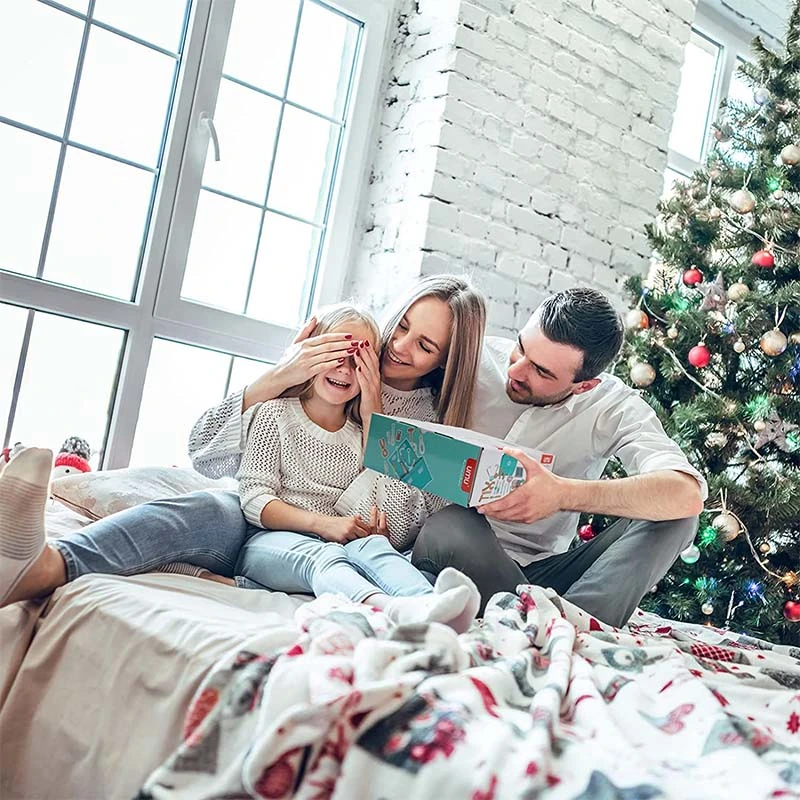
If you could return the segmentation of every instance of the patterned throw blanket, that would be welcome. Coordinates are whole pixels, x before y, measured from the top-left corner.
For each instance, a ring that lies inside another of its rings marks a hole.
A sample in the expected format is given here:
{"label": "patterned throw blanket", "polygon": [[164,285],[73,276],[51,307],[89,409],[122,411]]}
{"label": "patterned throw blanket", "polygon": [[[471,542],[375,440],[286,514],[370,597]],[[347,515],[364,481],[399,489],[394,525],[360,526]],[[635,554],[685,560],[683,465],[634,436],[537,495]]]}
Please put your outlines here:
{"label": "patterned throw blanket", "polygon": [[379,611],[327,596],[298,608],[293,624],[268,630],[219,663],[199,689],[186,716],[183,741],[172,756],[150,776],[137,799],[271,798],[420,800],[424,798],[487,800],[554,798],[645,800],[652,798],[800,798],[800,651],[708,627],[668,622],[640,612],[628,628],[620,630],[602,624],[547,590],[522,585],[516,594],[496,594],[482,623],[460,637],[441,625],[393,627]]}

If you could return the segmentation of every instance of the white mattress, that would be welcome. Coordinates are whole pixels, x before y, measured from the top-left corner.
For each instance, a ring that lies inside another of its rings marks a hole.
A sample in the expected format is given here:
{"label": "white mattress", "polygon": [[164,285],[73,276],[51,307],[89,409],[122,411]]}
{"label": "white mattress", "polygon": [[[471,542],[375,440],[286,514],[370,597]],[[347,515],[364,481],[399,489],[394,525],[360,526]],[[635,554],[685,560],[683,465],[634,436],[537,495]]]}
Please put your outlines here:
{"label": "white mattress", "polygon": [[266,626],[278,625],[303,601],[283,594],[238,589],[204,580],[179,575],[151,574],[133,577],[86,576],[57,591],[47,605],[18,604],[0,612],[4,701],[0,713],[0,798],[10,799],[107,800],[132,797],[150,772],[171,752],[179,738],[184,713],[196,688],[208,670],[220,657]]}

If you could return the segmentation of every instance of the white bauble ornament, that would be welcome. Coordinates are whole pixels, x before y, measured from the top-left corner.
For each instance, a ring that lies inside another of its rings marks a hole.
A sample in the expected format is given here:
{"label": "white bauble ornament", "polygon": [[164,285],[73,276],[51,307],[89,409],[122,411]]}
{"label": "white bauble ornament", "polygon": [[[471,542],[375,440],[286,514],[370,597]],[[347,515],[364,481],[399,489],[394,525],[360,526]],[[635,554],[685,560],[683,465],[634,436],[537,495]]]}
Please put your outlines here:
{"label": "white bauble ornament", "polygon": [[737,520],[731,513],[724,511],[716,516],[712,521],[712,525],[721,535],[726,542],[729,542],[736,538],[741,532],[741,527]]}
{"label": "white bauble ornament", "polygon": [[680,553],[681,560],[688,564],[692,564],[696,563],[700,556],[699,548],[696,545],[692,544]]}
{"label": "white bauble ornament", "polygon": [[649,327],[649,320],[646,313],[639,308],[635,308],[628,311],[625,316],[625,326],[630,330],[643,329]]}
{"label": "white bauble ornament", "polygon": [[766,423],[762,420],[757,420],[753,426],[755,431],[760,433],[766,429]]}
{"label": "white bauble ornament", "polygon": [[679,334],[678,329],[674,326],[670,326],[672,327],[668,328],[667,333],[668,338],[672,339],[676,339],[677,338]]}
{"label": "white bauble ornament", "polygon": [[762,106],[769,102],[771,96],[769,90],[764,87],[760,87],[755,90],[753,95],[755,103],[760,106]]}
{"label": "white bauble ornament", "polygon": [[651,364],[639,362],[631,366],[630,373],[631,380],[635,386],[642,388],[649,386],[654,382],[656,375],[656,371]]}
{"label": "white bauble ornament", "polygon": [[707,446],[721,449],[728,443],[728,439],[725,433],[719,431],[715,431],[707,435],[705,441]]}
{"label": "white bauble ornament", "polygon": [[743,282],[739,281],[729,286],[727,291],[728,299],[734,302],[739,302],[745,298],[750,292],[750,288]]}
{"label": "white bauble ornament", "polygon": [[702,613],[708,616],[713,614],[714,608],[710,602],[705,602],[701,607]]}
{"label": "white bauble ornament", "polygon": [[772,196],[775,200],[780,201],[784,199],[785,198],[785,194],[784,190],[780,189],[776,189],[772,194]]}
{"label": "white bauble ornament", "polygon": [[708,213],[710,219],[715,221],[720,219],[722,214],[721,210],[717,207],[712,207]]}
{"label": "white bauble ornament", "polygon": [[756,202],[753,194],[749,190],[742,188],[733,193],[729,199],[730,206],[739,214],[745,214],[751,212],[755,207]]}
{"label": "white bauble ornament", "polygon": [[788,144],[781,150],[780,157],[781,161],[785,164],[791,166],[797,165],[800,161],[800,147],[796,144]]}
{"label": "white bauble ornament", "polygon": [[768,355],[774,357],[782,354],[786,349],[788,345],[788,339],[777,327],[764,333],[760,340],[760,345],[763,352]]}
{"label": "white bauble ornament", "polygon": [[743,353],[746,348],[745,344],[740,338],[732,345],[735,352],[740,354]]}

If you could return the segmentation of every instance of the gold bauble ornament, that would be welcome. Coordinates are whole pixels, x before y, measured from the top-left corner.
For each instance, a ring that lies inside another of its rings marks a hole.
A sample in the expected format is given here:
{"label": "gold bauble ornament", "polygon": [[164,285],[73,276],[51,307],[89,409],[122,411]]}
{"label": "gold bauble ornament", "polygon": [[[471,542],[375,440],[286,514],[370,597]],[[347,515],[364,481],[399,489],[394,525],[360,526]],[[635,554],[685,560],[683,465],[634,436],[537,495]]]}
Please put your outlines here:
{"label": "gold bauble ornament", "polygon": [[800,331],[794,331],[789,335],[788,340],[791,343],[800,345]]}
{"label": "gold bauble ornament", "polygon": [[625,327],[630,330],[643,329],[649,327],[649,320],[647,314],[639,308],[635,308],[628,311],[625,316]]}
{"label": "gold bauble ornament", "polygon": [[702,604],[701,609],[702,613],[708,616],[714,613],[714,606],[709,602],[705,602],[707,603]]}
{"label": "gold bauble ornament", "polygon": [[780,157],[781,161],[785,164],[791,166],[797,165],[800,161],[800,146],[793,144],[788,144],[781,150]]}
{"label": "gold bauble ornament", "polygon": [[771,549],[771,545],[766,542],[764,542],[759,545],[759,551],[763,554],[765,555],[770,553]]}
{"label": "gold bauble ornament", "polygon": [[746,348],[745,344],[740,338],[732,345],[735,352],[740,354],[743,353]]}
{"label": "gold bauble ornament", "polygon": [[749,190],[742,188],[733,193],[729,200],[730,205],[738,214],[746,214],[750,212],[755,208],[756,202],[754,195]]}
{"label": "gold bauble ornament", "polygon": [[785,192],[781,189],[777,189],[772,193],[772,197],[776,200],[778,201],[783,200],[785,196]]}
{"label": "gold bauble ornament", "polygon": [[712,520],[712,525],[720,534],[727,543],[736,538],[741,532],[741,527],[734,515],[727,511],[723,511]]}
{"label": "gold bauble ornament", "polygon": [[709,219],[716,221],[720,219],[722,214],[721,210],[717,207],[712,207],[708,213]]}
{"label": "gold bauble ornament", "polygon": [[760,432],[764,431],[766,427],[766,423],[762,420],[758,420],[754,423],[753,427],[756,432]]}
{"label": "gold bauble ornament", "polygon": [[656,371],[649,363],[640,362],[631,366],[630,371],[630,376],[631,380],[635,386],[642,388],[649,386],[654,382],[656,375]]}
{"label": "gold bauble ornament", "polygon": [[789,588],[796,586],[800,581],[800,576],[794,571],[791,570],[783,574],[782,580],[785,585]]}
{"label": "gold bauble ornament", "polygon": [[763,334],[760,340],[760,346],[763,352],[768,355],[774,357],[783,353],[786,349],[788,345],[788,339],[777,327]]}
{"label": "gold bauble ornament", "polygon": [[677,338],[679,334],[678,329],[674,326],[670,326],[672,327],[668,328],[667,333],[668,338],[672,339],[676,339]]}
{"label": "gold bauble ornament", "polygon": [[739,281],[729,286],[727,291],[728,299],[734,302],[739,302],[745,298],[750,292],[750,288],[743,282]]}

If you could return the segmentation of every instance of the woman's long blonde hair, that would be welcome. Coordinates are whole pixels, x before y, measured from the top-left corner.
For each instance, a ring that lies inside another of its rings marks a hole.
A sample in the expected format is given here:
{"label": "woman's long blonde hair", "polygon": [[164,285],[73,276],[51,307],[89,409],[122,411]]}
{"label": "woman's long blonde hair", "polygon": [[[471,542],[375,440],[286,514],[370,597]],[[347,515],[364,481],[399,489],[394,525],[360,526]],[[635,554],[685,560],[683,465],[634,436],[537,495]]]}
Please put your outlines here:
{"label": "woman's long blonde hair", "polygon": [[[349,323],[361,323],[370,331],[370,344],[377,348],[381,339],[381,335],[377,324],[371,315],[349,304],[342,304],[321,309],[316,313],[317,323],[314,329],[310,332],[310,337],[328,333]],[[296,397],[303,401],[312,395],[314,379],[309,379],[301,384],[288,388],[279,397]],[[360,393],[345,405],[345,413],[348,418],[357,425],[361,425],[360,402],[361,397]]]}
{"label": "woman's long blonde hair", "polygon": [[451,335],[445,363],[422,378],[421,385],[432,388],[439,423],[465,428],[470,424],[472,407],[486,321],[486,310],[484,298],[468,281],[458,275],[442,274],[421,279],[390,316],[383,330],[381,350],[385,349],[399,323],[412,305],[423,298],[434,297],[444,302],[449,306],[452,316]]}

